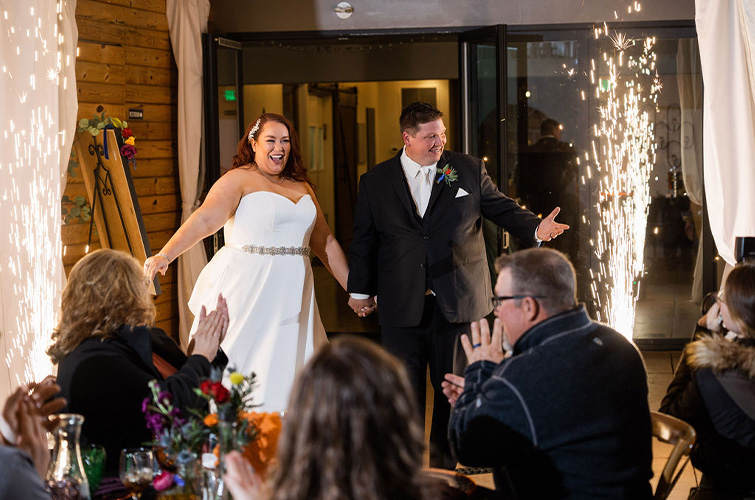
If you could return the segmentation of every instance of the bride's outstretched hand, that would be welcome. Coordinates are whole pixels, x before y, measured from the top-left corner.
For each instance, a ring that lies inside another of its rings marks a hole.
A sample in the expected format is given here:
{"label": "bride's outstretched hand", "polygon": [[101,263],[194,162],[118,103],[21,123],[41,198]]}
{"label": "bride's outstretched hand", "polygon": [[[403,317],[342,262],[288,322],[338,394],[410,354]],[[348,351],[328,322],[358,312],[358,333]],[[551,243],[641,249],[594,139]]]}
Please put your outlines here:
{"label": "bride's outstretched hand", "polygon": [[159,271],[164,277],[168,268],[170,262],[163,254],[157,254],[146,259],[144,265],[144,271],[145,277],[149,278],[151,282]]}

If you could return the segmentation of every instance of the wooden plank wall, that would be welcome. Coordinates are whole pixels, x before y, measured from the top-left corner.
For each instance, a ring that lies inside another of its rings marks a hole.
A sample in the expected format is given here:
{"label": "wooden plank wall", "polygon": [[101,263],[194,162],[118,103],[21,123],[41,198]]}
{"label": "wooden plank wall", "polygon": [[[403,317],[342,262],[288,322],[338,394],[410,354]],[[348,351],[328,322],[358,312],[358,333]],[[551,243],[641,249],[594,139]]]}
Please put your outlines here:
{"label": "wooden plank wall", "polygon": [[[151,249],[155,253],[164,245],[180,224],[180,198],[178,176],[176,131],[177,115],[177,69],[172,53],[165,10],[165,0],[78,0],[76,14],[79,36],[76,70],[79,108],[78,118],[91,118],[100,104],[110,116],[127,120],[136,138],[137,168],[132,174]],[[172,265],[166,276],[159,276],[163,294],[155,298],[157,310],[156,324],[174,337],[178,335],[176,266]],[[62,226],[62,237],[65,250],[64,261],[66,272],[85,254],[89,228],[89,222],[83,224],[73,223]],[[81,174],[77,169],[74,176],[69,175],[65,193],[69,198],[86,193]],[[128,120],[126,115],[129,108],[143,108],[144,120]],[[91,249],[100,248],[95,235]]]}

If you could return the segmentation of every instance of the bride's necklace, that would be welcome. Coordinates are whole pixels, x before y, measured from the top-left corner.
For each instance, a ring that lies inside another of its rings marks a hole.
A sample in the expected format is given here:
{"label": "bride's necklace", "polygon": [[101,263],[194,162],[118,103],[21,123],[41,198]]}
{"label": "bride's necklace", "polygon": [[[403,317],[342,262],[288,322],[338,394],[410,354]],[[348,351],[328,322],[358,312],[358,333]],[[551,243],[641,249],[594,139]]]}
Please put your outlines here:
{"label": "bride's necklace", "polygon": [[282,183],[285,179],[282,175],[278,176],[278,180],[276,181],[272,179],[276,177],[277,176],[271,176],[267,174],[255,163],[256,164],[254,164],[258,171],[260,173],[270,182],[273,184],[278,185],[282,184]]}

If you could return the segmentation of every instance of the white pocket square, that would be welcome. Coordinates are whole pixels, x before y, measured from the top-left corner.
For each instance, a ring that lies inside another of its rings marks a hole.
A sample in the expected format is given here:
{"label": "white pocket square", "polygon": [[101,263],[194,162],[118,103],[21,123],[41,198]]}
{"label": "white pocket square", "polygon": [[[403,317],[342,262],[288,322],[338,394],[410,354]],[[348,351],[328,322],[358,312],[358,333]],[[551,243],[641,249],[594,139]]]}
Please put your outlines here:
{"label": "white pocket square", "polygon": [[455,197],[456,198],[464,197],[469,195],[470,194],[463,189],[464,188],[459,188]]}

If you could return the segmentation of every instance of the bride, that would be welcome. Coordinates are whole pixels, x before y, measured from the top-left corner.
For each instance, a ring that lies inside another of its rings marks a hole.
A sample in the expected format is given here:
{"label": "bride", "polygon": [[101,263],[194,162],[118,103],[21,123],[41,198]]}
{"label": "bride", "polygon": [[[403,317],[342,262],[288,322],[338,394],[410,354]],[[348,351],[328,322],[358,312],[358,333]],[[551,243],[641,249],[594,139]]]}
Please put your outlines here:
{"label": "bride", "polygon": [[[222,345],[230,360],[229,365],[244,373],[256,372],[255,402],[265,411],[285,411],[295,375],[318,347],[327,341],[315,299],[310,256],[314,252],[345,290],[348,276],[348,265],[344,252],[328,227],[302,163],[297,136],[292,124],[283,116],[266,113],[250,124],[238,147],[231,169],[212,186],[203,204],[178,230],[160,251],[144,262],[145,273],[151,280],[158,271],[164,275],[170,263],[193,245],[224,227],[225,245],[202,270],[188,305],[197,318],[202,305],[209,307],[221,292],[227,298],[230,320],[227,334]],[[195,318],[192,335],[198,325]]]}

